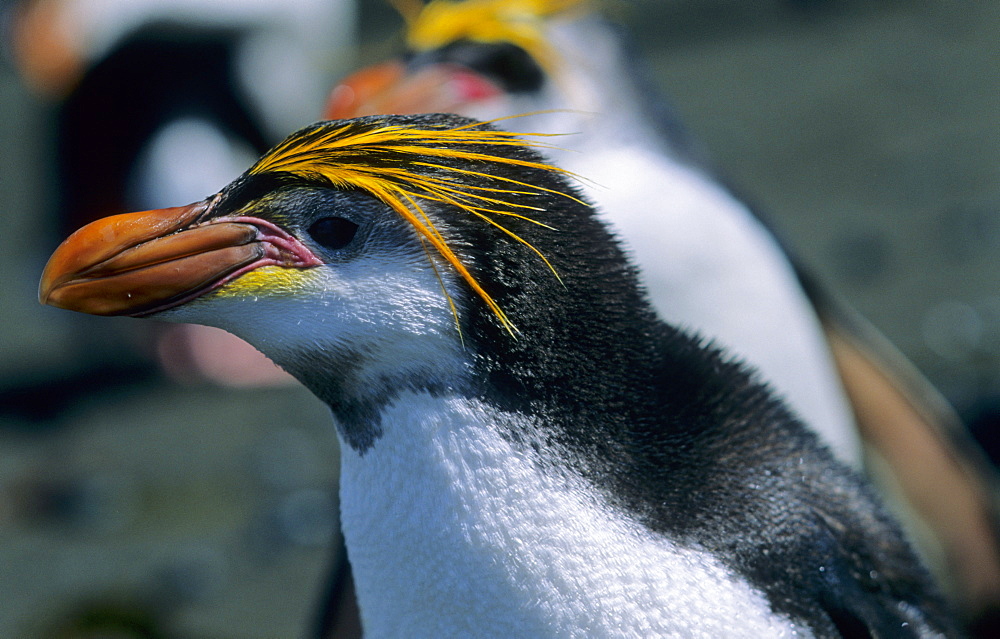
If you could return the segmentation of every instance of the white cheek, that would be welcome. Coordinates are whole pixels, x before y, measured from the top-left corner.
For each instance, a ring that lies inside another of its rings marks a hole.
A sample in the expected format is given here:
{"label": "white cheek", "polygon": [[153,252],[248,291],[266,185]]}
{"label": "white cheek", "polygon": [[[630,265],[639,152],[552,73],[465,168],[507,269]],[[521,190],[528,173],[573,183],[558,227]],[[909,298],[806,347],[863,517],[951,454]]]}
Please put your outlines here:
{"label": "white cheek", "polygon": [[[217,292],[157,315],[157,319],[204,324],[224,329],[246,340],[280,365],[285,366],[306,352],[317,356],[346,349],[369,354],[391,367],[393,360],[400,362],[432,358],[442,349],[452,351],[461,344],[455,319],[441,283],[427,263],[413,264],[387,258],[357,260],[351,263],[305,270],[293,278],[275,271],[275,282],[292,282],[292,286],[277,287],[273,290],[247,287],[238,280]],[[449,287],[457,304],[454,285]]]}

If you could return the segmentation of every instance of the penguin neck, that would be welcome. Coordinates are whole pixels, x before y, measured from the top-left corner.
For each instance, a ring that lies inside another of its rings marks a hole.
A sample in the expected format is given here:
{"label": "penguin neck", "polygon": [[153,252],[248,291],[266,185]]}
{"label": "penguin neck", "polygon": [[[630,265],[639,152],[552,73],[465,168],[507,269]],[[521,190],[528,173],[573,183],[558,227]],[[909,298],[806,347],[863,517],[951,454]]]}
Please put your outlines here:
{"label": "penguin neck", "polygon": [[[762,596],[737,580],[709,553],[683,548],[647,529],[606,502],[590,485],[559,461],[566,452],[502,436],[503,430],[537,434],[543,426],[531,417],[500,410],[484,401],[405,391],[381,411],[385,432],[364,455],[346,445],[342,451],[341,502],[343,530],[355,576],[367,636],[575,636],[586,629],[587,636],[609,636],[624,629],[640,632],[691,634],[690,620],[725,635],[736,618],[743,632],[749,622],[753,636],[780,636],[791,627],[788,621],[774,617]],[[619,586],[624,581],[631,584],[625,593]]]}
{"label": "penguin neck", "polygon": [[365,454],[385,432],[384,409],[405,392],[441,396],[458,393],[470,394],[472,363],[472,356],[462,348],[458,339],[438,334],[428,334],[417,340],[393,340],[358,351],[343,346],[320,349],[323,359],[320,365],[297,354],[286,367],[319,398],[331,408],[343,444],[360,454]]}

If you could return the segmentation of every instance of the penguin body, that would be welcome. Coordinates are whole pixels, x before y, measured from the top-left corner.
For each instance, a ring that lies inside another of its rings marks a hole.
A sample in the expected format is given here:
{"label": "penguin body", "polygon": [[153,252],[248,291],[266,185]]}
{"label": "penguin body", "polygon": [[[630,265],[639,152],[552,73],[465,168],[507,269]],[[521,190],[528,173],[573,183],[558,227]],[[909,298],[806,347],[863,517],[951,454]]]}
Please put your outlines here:
{"label": "penguin body", "polygon": [[342,442],[342,524],[368,636],[860,636],[928,637],[948,634],[951,625],[924,569],[868,491],[744,366],[656,317],[625,254],[577,192],[517,139],[453,116],[435,115],[321,123],[294,134],[218,195],[188,207],[120,216],[84,228],[57,250],[43,274],[42,301],[75,310],[205,323],[233,331],[274,359],[331,406]]}
{"label": "penguin body", "polygon": [[[616,30],[596,14],[549,16],[538,24],[551,53],[548,71],[524,51],[507,44],[461,40],[409,55],[388,95],[356,100],[340,104],[335,98],[327,110],[335,117],[444,109],[483,120],[526,114],[515,119],[517,130],[561,135],[543,153],[557,165],[585,178],[583,189],[632,255],[657,312],[667,321],[705,335],[752,365],[841,459],[860,468],[861,452],[856,429],[818,320],[789,260],[769,230],[705,169],[691,140],[669,114],[656,110]],[[471,74],[481,82],[493,83],[496,90],[468,89]]]}
{"label": "penguin body", "polygon": [[[568,470],[497,433],[497,425],[522,433],[533,429],[530,417],[501,411],[481,400],[407,392],[379,415],[392,426],[367,455],[346,447],[342,455],[341,508],[367,634],[374,637],[419,636],[541,637],[680,636],[793,636],[796,628],[806,634],[806,624],[773,614],[765,597],[708,552],[668,542],[590,496],[594,488]],[[388,555],[386,546],[403,542],[403,553]]]}

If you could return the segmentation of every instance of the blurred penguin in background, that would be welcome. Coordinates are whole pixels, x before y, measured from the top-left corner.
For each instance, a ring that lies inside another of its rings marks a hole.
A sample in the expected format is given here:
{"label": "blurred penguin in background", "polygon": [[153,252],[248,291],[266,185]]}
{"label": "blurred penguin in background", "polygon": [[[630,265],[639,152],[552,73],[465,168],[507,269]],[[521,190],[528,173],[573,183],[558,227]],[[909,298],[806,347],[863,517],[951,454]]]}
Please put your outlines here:
{"label": "blurred penguin in background", "polygon": [[[56,183],[59,236],[94,220],[124,210],[158,208],[170,202],[193,199],[221,188],[249,162],[290,131],[314,120],[323,105],[331,80],[349,68],[354,56],[355,2],[345,0],[29,0],[14,11],[13,50],[23,76],[36,91],[58,102]],[[182,379],[203,378],[230,386],[292,383],[290,378],[241,341],[220,331],[190,326],[178,326],[166,331],[155,330],[150,349],[167,374]]]}

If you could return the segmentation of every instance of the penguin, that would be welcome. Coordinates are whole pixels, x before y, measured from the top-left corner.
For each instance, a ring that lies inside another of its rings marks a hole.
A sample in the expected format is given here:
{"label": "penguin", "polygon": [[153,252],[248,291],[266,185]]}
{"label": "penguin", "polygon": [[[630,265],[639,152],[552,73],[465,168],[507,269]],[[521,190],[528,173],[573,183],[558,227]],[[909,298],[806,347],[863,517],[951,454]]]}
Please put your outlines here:
{"label": "penguin", "polygon": [[707,336],[748,361],[842,460],[870,474],[968,619],[988,626],[1000,611],[1000,524],[997,475],[946,400],[923,377],[877,330],[819,283],[752,208],[728,187],[652,82],[622,30],[601,17],[586,0],[434,0],[423,5],[399,2],[406,22],[406,53],[400,58],[355,72],[331,91],[327,117],[448,111],[483,119],[529,114],[516,122],[520,130],[562,134],[544,154],[561,166],[590,179],[581,186],[626,245],[661,317]]}
{"label": "penguin", "polygon": [[[179,201],[190,201],[219,188],[287,133],[317,118],[333,72],[344,71],[352,55],[356,8],[353,0],[298,0],[246,2],[241,0],[38,0],[24,3],[12,17],[12,51],[25,82],[56,103],[55,124],[54,210],[58,212],[59,238],[92,220],[120,211],[157,208]],[[200,379],[227,386],[282,385],[292,382],[250,347],[220,332],[202,327],[172,326],[166,333],[149,336],[159,370],[176,379]],[[229,354],[209,366],[204,356],[206,343]],[[74,341],[100,343],[105,336],[79,330]],[[147,357],[125,353],[139,365],[148,365]],[[186,159],[194,152],[200,159],[196,166]]]}
{"label": "penguin", "polygon": [[41,302],[86,313],[203,323],[233,332],[263,351],[329,405],[341,440],[341,519],[367,636],[487,637],[734,636],[757,637],[941,637],[955,633],[947,608],[897,526],[857,474],[834,456],[753,370],[715,345],[659,319],[626,252],[564,171],[545,163],[534,147],[547,146],[460,116],[437,114],[320,122],[294,133],[218,193],[192,205],[109,217],[80,229],[55,250],[41,276]]}

